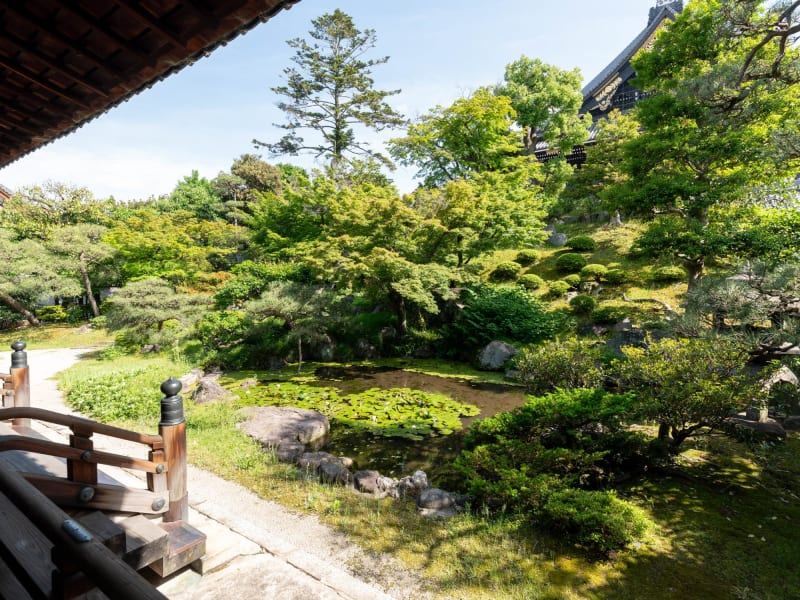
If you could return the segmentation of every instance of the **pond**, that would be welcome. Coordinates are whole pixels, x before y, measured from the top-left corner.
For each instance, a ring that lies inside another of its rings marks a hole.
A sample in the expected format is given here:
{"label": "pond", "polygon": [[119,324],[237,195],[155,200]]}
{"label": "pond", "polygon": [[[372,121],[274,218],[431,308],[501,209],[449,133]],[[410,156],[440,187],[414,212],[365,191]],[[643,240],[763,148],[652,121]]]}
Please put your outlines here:
{"label": "pond", "polygon": [[425,471],[432,485],[447,488],[456,487],[457,477],[451,465],[461,448],[464,432],[472,421],[512,409],[524,403],[524,393],[520,387],[500,384],[472,382],[383,367],[361,368],[320,367],[316,372],[317,380],[310,385],[335,388],[345,394],[362,392],[372,388],[390,389],[395,388],[407,388],[444,394],[459,402],[473,404],[481,410],[479,417],[462,418],[463,430],[449,435],[429,437],[422,441],[416,441],[378,436],[332,425],[330,441],[324,449],[333,454],[347,456],[354,460],[354,470],[373,469],[395,478],[410,474],[419,469]]}

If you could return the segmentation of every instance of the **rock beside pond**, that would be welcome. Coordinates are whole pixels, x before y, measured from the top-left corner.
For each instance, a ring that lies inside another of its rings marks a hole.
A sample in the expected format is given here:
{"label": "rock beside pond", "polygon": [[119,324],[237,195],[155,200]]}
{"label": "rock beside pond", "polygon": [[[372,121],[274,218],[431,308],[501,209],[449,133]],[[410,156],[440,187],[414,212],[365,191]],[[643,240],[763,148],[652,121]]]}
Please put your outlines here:
{"label": "rock beside pond", "polygon": [[479,368],[487,370],[501,370],[508,360],[518,353],[518,350],[506,342],[500,341],[492,341],[479,353],[478,360],[478,364]]}
{"label": "rock beside pond", "polygon": [[424,471],[418,470],[411,476],[407,476],[400,479],[397,484],[397,492],[400,497],[410,497],[414,498],[418,497],[421,491],[428,488],[428,481],[426,473]]}
{"label": "rock beside pond", "polygon": [[450,518],[456,514],[456,500],[454,496],[448,492],[437,488],[429,488],[422,491],[419,496],[416,503],[419,514],[429,517]]}
{"label": "rock beside pond", "polygon": [[354,487],[358,491],[365,494],[371,494],[377,498],[392,497],[397,497],[398,493],[397,489],[398,481],[390,477],[382,476],[378,471],[372,470],[362,470],[356,472],[353,476]]}
{"label": "rock beside pond", "polygon": [[298,467],[303,470],[312,475],[317,475],[324,482],[346,485],[350,483],[353,478],[349,468],[353,464],[352,460],[346,457],[338,457],[325,452],[303,453],[297,461]]}
{"label": "rock beside pond", "polygon": [[221,386],[215,379],[208,376],[206,376],[199,380],[191,396],[194,401],[199,404],[221,401],[227,401],[235,398],[235,395]]}
{"label": "rock beside pond", "polygon": [[239,412],[247,418],[237,426],[241,431],[260,442],[264,447],[274,450],[280,460],[292,462],[305,451],[305,445],[315,449],[322,447],[327,440],[330,427],[327,417],[313,410],[291,407],[267,407],[244,407]]}

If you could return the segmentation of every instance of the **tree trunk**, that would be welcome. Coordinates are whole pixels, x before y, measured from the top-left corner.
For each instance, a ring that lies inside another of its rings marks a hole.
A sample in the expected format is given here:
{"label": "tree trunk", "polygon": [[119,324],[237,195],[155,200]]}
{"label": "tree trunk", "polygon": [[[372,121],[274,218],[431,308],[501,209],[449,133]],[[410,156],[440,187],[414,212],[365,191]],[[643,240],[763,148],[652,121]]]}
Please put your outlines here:
{"label": "tree trunk", "polygon": [[397,323],[398,335],[403,336],[407,333],[408,328],[407,317],[407,313],[403,297],[392,290],[389,295],[389,299],[394,309],[397,319]]}
{"label": "tree trunk", "polygon": [[302,336],[298,335],[297,340],[298,359],[297,374],[299,375],[301,372],[303,356],[302,353]]}
{"label": "tree trunk", "polygon": [[663,422],[659,424],[658,439],[662,441],[669,440],[670,436],[670,427],[669,423],[663,423]]}
{"label": "tree trunk", "polygon": [[94,317],[100,316],[98,306],[94,297],[90,280],[84,259],[84,252],[81,252],[79,256],[79,268],[88,300],[90,305],[91,310]]}
{"label": "tree trunk", "polygon": [[617,209],[612,216],[608,224],[608,227],[613,228],[617,228],[623,226],[620,213]]}
{"label": "tree trunk", "polygon": [[688,291],[695,290],[702,280],[704,268],[704,257],[692,259],[684,259],[684,266],[687,270],[688,274]]}
{"label": "tree trunk", "polygon": [[13,310],[21,315],[33,326],[39,326],[40,322],[33,313],[26,309],[24,306],[11,296],[4,292],[0,291],[0,300]]}

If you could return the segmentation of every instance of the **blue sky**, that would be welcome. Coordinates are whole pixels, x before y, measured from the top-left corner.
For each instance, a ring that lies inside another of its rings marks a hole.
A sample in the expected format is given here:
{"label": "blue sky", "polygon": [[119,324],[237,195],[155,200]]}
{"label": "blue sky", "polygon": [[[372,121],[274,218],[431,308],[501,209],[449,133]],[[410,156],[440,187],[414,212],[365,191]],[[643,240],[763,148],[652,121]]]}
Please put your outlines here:
{"label": "blue sky", "polygon": [[[0,170],[0,183],[13,189],[52,180],[90,188],[98,198],[112,195],[120,201],[168,194],[180,179],[195,169],[208,179],[229,168],[236,156],[255,151],[250,142],[254,138],[274,142],[283,133],[271,124],[284,121],[271,87],[281,84],[281,73],[294,51],[285,44],[288,39],[306,36],[313,18],[339,8],[351,15],[357,27],[375,29],[379,40],[372,57],[391,56],[387,64],[376,67],[373,74],[378,89],[402,89],[390,104],[412,119],[438,104],[446,105],[482,86],[500,82],[505,65],[524,54],[565,69],[580,68],[586,82],[607,65],[647,23],[648,12],[657,0],[562,0],[555,2],[540,0],[407,0],[401,3],[371,0],[304,0],[190,67],[151,88],[71,134]],[[392,176],[402,192],[415,188],[411,170],[399,169]],[[288,162],[309,168],[315,165],[310,157],[263,158],[272,162]],[[370,136],[373,148],[381,150],[382,138]]]}

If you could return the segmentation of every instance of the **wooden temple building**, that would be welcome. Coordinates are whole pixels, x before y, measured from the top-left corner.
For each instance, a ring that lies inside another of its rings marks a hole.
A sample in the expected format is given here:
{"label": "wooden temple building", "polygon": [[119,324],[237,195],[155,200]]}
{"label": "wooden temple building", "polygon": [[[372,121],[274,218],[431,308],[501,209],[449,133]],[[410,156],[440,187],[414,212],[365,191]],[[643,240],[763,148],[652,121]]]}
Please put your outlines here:
{"label": "wooden temple building", "polygon": [[[186,482],[185,424],[179,392],[181,384],[174,380],[162,384],[161,419],[158,433],[140,433],[107,426],[87,419],[37,408],[37,398],[31,397],[29,370],[24,342],[14,343],[10,370],[0,376],[0,598],[15,600],[82,597],[135,599],[164,598],[138,571],[145,569],[164,577],[195,562],[205,551],[205,536],[189,524]],[[296,0],[0,0],[0,168],[76,129],[295,4]],[[97,435],[139,448],[138,452],[104,451],[94,447]],[[139,487],[119,483],[112,470],[140,471]],[[67,434],[55,442],[40,433],[58,426]]]}
{"label": "wooden temple building", "polygon": [[[668,21],[673,20],[683,9],[684,2],[672,0],[657,0],[656,5],[650,8],[647,25],[606,67],[583,87],[583,102],[579,113],[591,115],[593,125],[600,119],[606,117],[613,110],[628,111],[648,95],[631,84],[636,74],[629,61],[642,49],[651,47],[657,31]],[[580,166],[586,159],[586,148],[594,144],[595,127],[591,126],[586,144],[574,147],[566,157],[569,164]],[[538,159],[545,162],[559,153],[558,149],[551,148],[545,141],[537,144],[535,152]]]}

